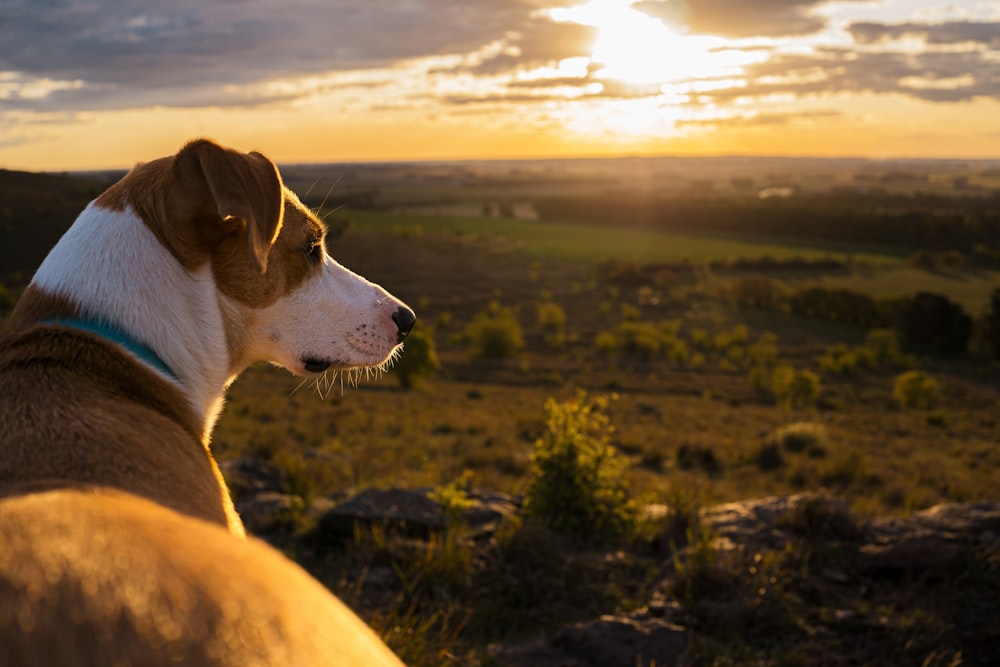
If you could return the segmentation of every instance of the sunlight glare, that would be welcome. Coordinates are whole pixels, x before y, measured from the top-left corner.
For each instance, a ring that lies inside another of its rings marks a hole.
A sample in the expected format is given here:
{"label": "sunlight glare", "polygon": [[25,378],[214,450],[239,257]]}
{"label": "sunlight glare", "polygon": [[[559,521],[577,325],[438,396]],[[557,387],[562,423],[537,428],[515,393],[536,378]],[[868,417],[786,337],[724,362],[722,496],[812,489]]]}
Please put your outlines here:
{"label": "sunlight glare", "polygon": [[566,8],[554,8],[548,13],[555,21],[576,23],[596,27],[598,34],[591,52],[591,60],[600,67],[599,74],[601,78],[609,78],[636,85],[667,84],[694,79],[733,75],[733,70],[760,58],[759,54],[734,49],[728,41],[718,37],[703,35],[696,36],[684,34],[653,17],[632,7],[635,0],[591,0],[584,4]]}

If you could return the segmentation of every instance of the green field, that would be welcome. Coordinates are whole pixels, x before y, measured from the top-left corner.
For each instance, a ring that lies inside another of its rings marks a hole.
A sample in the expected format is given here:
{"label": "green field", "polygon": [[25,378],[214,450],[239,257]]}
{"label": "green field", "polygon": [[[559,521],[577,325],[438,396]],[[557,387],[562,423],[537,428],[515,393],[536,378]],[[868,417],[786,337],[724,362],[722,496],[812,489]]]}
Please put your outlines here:
{"label": "green field", "polygon": [[905,257],[905,250],[897,248],[878,248],[836,243],[810,243],[799,240],[744,239],[714,235],[678,234],[602,225],[590,225],[518,219],[448,216],[417,216],[378,212],[359,211],[349,214],[365,230],[423,233],[502,239],[515,244],[525,253],[533,257],[587,263],[597,263],[610,260],[656,264],[700,263],[744,258],[757,259],[762,257],[816,259],[831,258],[878,264],[897,264]]}

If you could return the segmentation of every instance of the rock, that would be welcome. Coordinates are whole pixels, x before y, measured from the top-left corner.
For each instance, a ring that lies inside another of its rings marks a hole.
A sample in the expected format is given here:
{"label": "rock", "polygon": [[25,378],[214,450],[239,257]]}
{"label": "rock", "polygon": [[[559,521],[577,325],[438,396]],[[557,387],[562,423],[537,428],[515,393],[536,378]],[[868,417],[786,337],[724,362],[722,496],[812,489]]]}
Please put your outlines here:
{"label": "rock", "polygon": [[[409,537],[426,538],[432,533],[444,530],[447,525],[446,513],[440,505],[429,497],[430,489],[405,490],[401,489],[367,489],[326,511],[318,517],[317,530],[324,539],[347,538],[353,537],[356,525],[380,525]],[[481,535],[492,531],[503,518],[514,515],[520,506],[511,496],[493,492],[471,491],[466,495],[473,505],[462,513],[462,521],[470,530],[470,536]]]}
{"label": "rock", "polygon": [[235,503],[236,510],[240,515],[248,532],[258,535],[262,535],[275,530],[287,528],[294,522],[294,518],[302,512],[304,504],[301,497],[273,492],[265,492],[245,497]]}
{"label": "rock", "polygon": [[445,526],[445,514],[440,505],[429,498],[426,492],[418,490],[390,489],[366,489],[331,509],[319,518],[317,529],[327,537],[350,537],[354,535],[356,525],[381,525],[409,536],[421,538],[427,537],[431,532],[443,530]]}
{"label": "rock", "polygon": [[503,667],[631,667],[654,664],[660,667],[669,667],[681,664],[689,642],[687,631],[645,610],[625,616],[605,616],[593,621],[568,626],[558,631],[551,641],[535,640],[492,647],[491,656]]}
{"label": "rock", "polygon": [[256,457],[246,456],[220,462],[219,467],[232,494],[236,499],[266,492],[282,492],[285,487],[284,473],[277,467],[271,463]]}
{"label": "rock", "polygon": [[805,537],[841,540],[860,540],[863,536],[863,532],[851,517],[846,501],[817,493],[804,493],[788,496],[779,496],[722,504],[702,511],[701,518],[721,538],[715,546],[725,549],[782,549],[793,540]]}
{"label": "rock", "polygon": [[952,503],[941,504],[908,516],[872,520],[869,525],[870,540],[859,549],[858,566],[863,572],[888,574],[897,573],[945,573],[959,561],[963,548],[991,547],[1000,528],[1000,502]]}
{"label": "rock", "polygon": [[474,490],[467,493],[468,499],[473,502],[472,506],[463,512],[462,521],[474,534],[479,535],[492,532],[503,519],[517,515],[521,508],[520,502],[510,495],[501,493],[482,490]]}

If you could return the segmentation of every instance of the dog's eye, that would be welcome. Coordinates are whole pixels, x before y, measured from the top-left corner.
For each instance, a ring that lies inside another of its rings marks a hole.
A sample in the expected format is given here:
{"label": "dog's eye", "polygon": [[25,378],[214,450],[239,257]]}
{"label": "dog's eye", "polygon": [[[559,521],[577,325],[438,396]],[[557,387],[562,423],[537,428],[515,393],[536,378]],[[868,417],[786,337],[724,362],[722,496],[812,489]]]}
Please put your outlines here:
{"label": "dog's eye", "polygon": [[310,260],[316,262],[320,262],[323,257],[323,244],[322,240],[316,240],[309,245],[306,251],[306,253]]}

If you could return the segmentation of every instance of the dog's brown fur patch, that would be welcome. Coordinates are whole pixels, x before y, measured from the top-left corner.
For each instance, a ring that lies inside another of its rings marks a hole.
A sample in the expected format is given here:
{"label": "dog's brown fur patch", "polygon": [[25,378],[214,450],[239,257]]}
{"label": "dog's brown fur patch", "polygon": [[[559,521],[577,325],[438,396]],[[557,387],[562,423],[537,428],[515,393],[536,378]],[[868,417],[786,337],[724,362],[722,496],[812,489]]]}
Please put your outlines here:
{"label": "dog's brown fur patch", "polygon": [[40,327],[14,331],[0,339],[0,384],[4,394],[0,407],[0,496],[24,492],[25,488],[106,487],[130,491],[184,513],[223,525],[241,535],[243,530],[218,469],[201,438],[202,421],[179,396],[176,388],[151,370],[136,363],[127,353],[88,333],[54,327]]}

